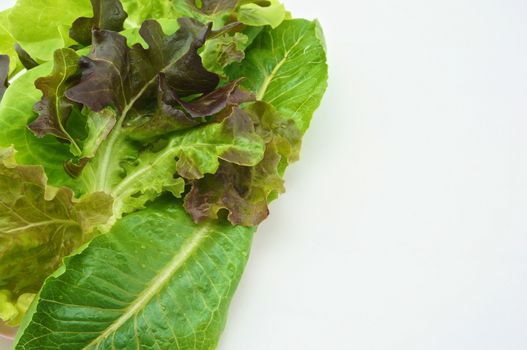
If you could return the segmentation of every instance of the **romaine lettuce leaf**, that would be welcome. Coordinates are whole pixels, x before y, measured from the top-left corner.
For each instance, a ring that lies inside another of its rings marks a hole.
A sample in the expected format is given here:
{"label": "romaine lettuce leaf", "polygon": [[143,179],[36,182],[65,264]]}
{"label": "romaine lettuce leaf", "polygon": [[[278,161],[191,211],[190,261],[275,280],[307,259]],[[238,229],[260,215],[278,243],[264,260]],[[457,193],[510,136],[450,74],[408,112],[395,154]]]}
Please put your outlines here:
{"label": "romaine lettuce leaf", "polygon": [[225,323],[229,305],[247,260],[254,229],[234,226],[218,222],[207,222],[196,226],[178,203],[171,200],[160,200],[146,209],[128,216],[117,222],[108,234],[98,237],[78,255],[66,259],[64,268],[47,280],[39,296],[40,300],[33,313],[27,315],[28,325],[20,331],[15,349],[40,349],[53,347],[59,344],[64,349],[126,349],[150,347],[161,349],[189,349],[210,350],[215,348]]}
{"label": "romaine lettuce leaf", "polygon": [[323,95],[327,87],[327,81],[328,73],[324,43],[318,21],[311,22],[306,20],[296,19],[284,21],[277,29],[266,28],[258,35],[246,52],[246,59],[240,63],[235,63],[228,67],[227,71],[231,79],[246,77],[242,84],[251,91],[257,92],[258,99],[273,105],[284,117],[293,119],[302,132],[307,130],[314,111],[318,108]]}

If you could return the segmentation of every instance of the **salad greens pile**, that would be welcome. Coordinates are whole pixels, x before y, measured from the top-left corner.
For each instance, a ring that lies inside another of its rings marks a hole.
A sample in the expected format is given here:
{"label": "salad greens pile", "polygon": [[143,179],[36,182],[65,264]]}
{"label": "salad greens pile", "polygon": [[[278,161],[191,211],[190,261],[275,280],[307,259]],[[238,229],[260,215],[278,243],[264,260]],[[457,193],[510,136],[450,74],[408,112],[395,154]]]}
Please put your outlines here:
{"label": "salad greens pile", "polygon": [[326,90],[327,72],[325,46],[319,22],[293,18],[278,0],[19,0],[13,8],[0,13],[0,267],[0,318],[6,325],[19,326],[15,349],[215,349],[224,326],[228,307],[245,266],[256,227],[269,215],[268,204],[284,191],[283,177],[287,166],[298,159],[302,138]]}

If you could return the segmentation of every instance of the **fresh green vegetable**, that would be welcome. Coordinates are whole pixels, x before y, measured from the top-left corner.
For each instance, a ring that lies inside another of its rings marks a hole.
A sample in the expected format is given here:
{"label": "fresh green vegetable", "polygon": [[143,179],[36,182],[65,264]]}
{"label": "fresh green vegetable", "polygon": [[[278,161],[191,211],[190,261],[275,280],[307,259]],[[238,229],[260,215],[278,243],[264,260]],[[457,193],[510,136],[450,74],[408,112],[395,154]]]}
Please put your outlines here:
{"label": "fresh green vegetable", "polygon": [[94,240],[88,248],[78,255],[65,259],[66,268],[59,271],[47,281],[39,296],[41,301],[37,306],[31,321],[19,335],[18,345],[19,349],[41,349],[42,344],[60,344],[63,349],[82,349],[109,348],[127,349],[152,346],[163,349],[214,349],[224,326],[228,307],[241,275],[247,259],[254,229],[214,222],[195,225],[178,202],[169,198],[160,200],[148,208],[125,217],[113,226],[109,233]]}
{"label": "fresh green vegetable", "polygon": [[214,349],[224,327],[228,306],[247,260],[254,230],[269,214],[268,204],[285,190],[283,178],[287,166],[298,159],[303,136],[326,89],[327,73],[325,45],[319,23],[291,18],[280,1],[216,0],[81,0],[77,1],[19,0],[13,9],[0,13],[0,217],[0,319],[13,326],[21,323],[15,349],[121,349],[153,347],[159,349]]}

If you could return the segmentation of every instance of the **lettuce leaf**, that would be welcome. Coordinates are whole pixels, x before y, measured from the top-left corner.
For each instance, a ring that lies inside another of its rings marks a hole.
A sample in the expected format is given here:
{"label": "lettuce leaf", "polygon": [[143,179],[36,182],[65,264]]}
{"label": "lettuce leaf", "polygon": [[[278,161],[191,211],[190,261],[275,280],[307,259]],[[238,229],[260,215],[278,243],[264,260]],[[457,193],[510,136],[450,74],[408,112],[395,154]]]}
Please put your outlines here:
{"label": "lettuce leaf", "polygon": [[56,49],[67,47],[75,43],[69,36],[69,29],[73,21],[80,16],[88,17],[92,12],[89,0],[18,0],[15,5],[10,11],[8,16],[7,27],[13,38],[28,52],[31,57],[40,62],[50,61],[53,57],[53,54]]}
{"label": "lettuce leaf", "polygon": [[172,0],[144,0],[140,1],[134,0],[121,0],[122,4],[125,10],[128,14],[128,18],[125,20],[124,27],[127,29],[140,28],[143,21],[149,19],[154,19],[161,21],[164,19],[173,19],[182,17],[182,14],[177,12],[175,8],[175,2]]}
{"label": "lettuce leaf", "polygon": [[232,224],[251,226],[260,224],[269,214],[268,203],[285,190],[282,178],[287,166],[298,159],[302,135],[308,127],[314,111],[318,106],[326,88],[327,72],[323,42],[319,35],[318,23],[301,20],[291,20],[285,22],[276,29],[265,29],[256,38],[246,52],[247,57],[242,63],[230,65],[227,70],[231,78],[248,77],[241,82],[250,90],[258,91],[257,96],[262,101],[249,108],[258,133],[266,142],[266,150],[263,160],[255,167],[246,167],[227,164],[222,164],[219,171],[192,182],[192,189],[185,198],[185,207],[196,222],[217,218],[220,211],[224,209],[228,211],[228,219]]}
{"label": "lettuce leaf", "polygon": [[93,12],[93,17],[82,17],[75,19],[69,32],[70,37],[80,44],[87,45],[91,44],[92,32],[92,28],[97,28],[101,30],[110,30],[118,32],[124,29],[124,23],[127,17],[127,13],[124,11],[123,6],[119,0],[91,0]]}
{"label": "lettuce leaf", "polygon": [[[70,189],[49,186],[43,169],[39,166],[18,165],[14,160],[14,148],[0,149],[0,208],[0,290],[8,290],[15,298],[26,293],[36,293],[46,277],[60,265],[62,258],[93,237],[92,233],[98,225],[105,224],[110,217],[113,199],[108,195],[101,193],[92,193],[79,200],[75,199]],[[6,321],[15,321],[17,314],[11,316]]]}
{"label": "lettuce leaf", "polygon": [[[158,197],[169,187],[174,185],[180,189],[176,193],[172,192],[178,197],[183,192],[184,182],[174,177],[175,174],[184,179],[200,179],[206,174],[214,174],[220,165],[220,160],[234,164],[245,166],[253,166],[259,163],[263,157],[265,146],[263,139],[256,134],[249,116],[244,112],[235,108],[230,116],[220,123],[215,123],[196,128],[182,134],[176,134],[170,138],[167,145],[157,152],[145,152],[140,154],[135,162],[126,168],[126,176],[111,183],[113,197],[116,198],[115,212],[118,217],[122,213],[127,213],[143,207],[145,203]],[[175,179],[180,182],[174,184]]]}
{"label": "lettuce leaf", "polygon": [[295,121],[300,130],[306,132],[314,112],[318,107],[327,87],[328,67],[327,69],[325,47],[318,22],[312,22],[305,20],[296,19],[284,21],[277,29],[266,28],[258,35],[246,52],[246,58],[243,62],[233,64],[226,69],[231,80],[241,77],[247,78],[242,83],[248,90],[256,92],[258,100],[264,101],[274,106],[284,116]]}
{"label": "lettuce leaf", "polygon": [[[0,148],[0,173],[0,318],[16,326],[34,299],[19,331],[17,349],[44,348],[123,348],[138,347],[214,349],[224,326],[228,305],[245,264],[254,230],[269,214],[268,204],[285,190],[283,176],[288,166],[299,158],[301,140],[326,88],[327,72],[325,45],[318,22],[288,19],[290,15],[279,1],[229,0],[148,0],[144,1],[120,0],[18,0],[16,7],[0,14],[0,94]],[[24,64],[28,70],[19,74],[8,87],[8,81]],[[27,18],[35,18],[33,25],[27,25]]]}
{"label": "lettuce leaf", "polygon": [[10,11],[9,9],[4,11],[0,12],[0,53],[8,56],[10,61],[9,68],[8,72],[10,77],[17,73],[22,67],[20,63],[17,58],[17,54],[15,50],[16,40],[12,35],[7,28],[7,22]]}
{"label": "lettuce leaf", "polygon": [[214,349],[223,330],[229,305],[247,260],[254,229],[233,226],[218,222],[211,222],[195,225],[178,202],[164,199],[139,212],[130,215],[117,222],[108,234],[98,237],[80,254],[66,259],[65,267],[48,280],[39,295],[40,300],[33,314],[28,314],[29,324],[19,332],[16,349],[39,349],[59,346],[69,349],[125,349],[151,347],[162,349]]}
{"label": "lettuce leaf", "polygon": [[16,159],[21,164],[39,164],[44,168],[51,184],[58,186],[68,186],[78,192],[79,185],[64,171],[63,164],[71,155],[68,145],[57,141],[56,137],[48,136],[41,139],[34,136],[27,126],[37,116],[33,110],[35,105],[41,97],[41,92],[34,86],[35,80],[50,73],[52,66],[48,64],[43,64],[27,72],[14,81],[6,91],[0,105],[0,147],[8,147],[12,145],[17,150]]}
{"label": "lettuce leaf", "polygon": [[78,75],[79,57],[72,49],[60,49],[54,52],[54,65],[53,70],[50,76],[40,78],[35,81],[35,86],[42,91],[43,95],[41,99],[35,106],[35,110],[39,116],[36,120],[29,124],[29,127],[37,137],[41,138],[49,134],[71,143],[79,153],[80,150],[73,138],[66,130],[66,125],[74,105],[64,97],[64,92],[75,83],[75,79]]}
{"label": "lettuce leaf", "polygon": [[223,77],[225,75],[224,70],[229,64],[236,62],[241,62],[245,57],[245,53],[244,51],[247,46],[249,40],[248,36],[242,33],[234,33],[233,35],[226,33],[216,38],[209,40],[204,47],[204,48],[200,55],[203,59],[203,63],[206,69]]}
{"label": "lettuce leaf", "polygon": [[196,222],[212,219],[217,219],[219,211],[223,209],[228,211],[228,220],[234,225],[255,226],[261,223],[269,214],[268,203],[279,194],[285,191],[284,183],[282,179],[285,169],[291,162],[298,160],[302,136],[300,131],[292,120],[285,119],[271,106],[261,101],[248,108],[257,132],[266,143],[266,147],[263,158],[256,166],[250,167],[222,162],[217,172],[192,182],[192,188],[185,198],[184,206]]}
{"label": "lettuce leaf", "polygon": [[228,16],[235,10],[238,2],[238,0],[201,0],[197,1],[193,0],[173,0],[174,8],[183,16],[192,17],[203,22],[212,22],[215,28],[219,28],[225,25],[229,20]]}
{"label": "lettuce leaf", "polygon": [[253,26],[262,26],[269,25],[274,28],[278,27],[287,17],[287,12],[283,4],[276,0],[269,0],[267,1],[245,1],[240,7],[238,11],[238,20],[245,24]]}

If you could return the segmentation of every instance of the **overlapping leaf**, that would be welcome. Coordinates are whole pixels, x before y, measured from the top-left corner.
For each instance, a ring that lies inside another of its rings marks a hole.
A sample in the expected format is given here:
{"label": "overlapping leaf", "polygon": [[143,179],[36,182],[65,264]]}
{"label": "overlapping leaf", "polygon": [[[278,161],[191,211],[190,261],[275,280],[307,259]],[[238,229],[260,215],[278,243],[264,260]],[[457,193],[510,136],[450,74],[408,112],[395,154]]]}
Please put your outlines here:
{"label": "overlapping leaf", "polygon": [[181,134],[176,134],[169,139],[167,146],[155,152],[145,152],[139,155],[136,161],[126,168],[126,177],[116,182],[112,193],[116,200],[116,213],[129,212],[143,207],[146,202],[159,196],[163,191],[168,190],[178,196],[183,192],[184,183],[174,177],[175,174],[186,179],[201,179],[207,174],[215,174],[220,166],[220,160],[242,166],[253,166],[259,163],[263,158],[265,146],[263,139],[256,134],[249,115],[235,107],[230,116],[220,123],[215,123],[196,128]]}
{"label": "overlapping leaf", "polygon": [[14,81],[7,90],[0,104],[0,147],[7,147],[14,145],[17,151],[17,161],[21,164],[38,164],[43,166],[51,184],[58,186],[67,186],[73,188],[77,194],[81,191],[79,184],[74,181],[64,172],[63,163],[72,157],[68,144],[58,142],[56,138],[50,135],[41,139],[36,137],[27,126],[35,117],[34,106],[42,96],[42,92],[34,86],[35,80],[51,73],[52,64],[48,63],[39,66],[27,72]]}
{"label": "overlapping leaf", "polygon": [[15,48],[16,40],[11,33],[7,28],[8,16],[10,12],[10,9],[0,12],[0,54],[6,55],[10,57],[9,72],[10,77],[11,76],[23,67],[21,65],[17,59],[17,54]]}
{"label": "overlapping leaf", "polygon": [[77,83],[79,59],[79,57],[72,49],[60,49],[55,52],[54,57],[54,65],[53,70],[50,76],[37,79],[35,85],[43,94],[42,98],[35,106],[35,111],[39,114],[38,118],[29,125],[29,127],[37,137],[43,137],[48,134],[53,135],[74,145],[79,153],[80,150],[75,141],[65,128],[73,106],[72,103],[65,98],[64,94],[67,89]]}
{"label": "overlapping leaf", "polygon": [[125,28],[129,29],[138,28],[140,27],[142,22],[147,19],[155,19],[159,20],[166,19],[175,19],[183,16],[183,14],[176,11],[175,6],[175,2],[172,0],[144,0],[140,1],[134,0],[122,0],[123,7],[128,14],[128,17],[125,23]]}
{"label": "overlapping leaf", "polygon": [[219,26],[225,25],[224,17],[228,14],[235,10],[239,0],[203,0],[199,1],[191,0],[183,0],[177,1],[177,0],[173,2],[175,7],[183,15],[196,17],[201,20],[210,20]]}
{"label": "overlapping leaf", "polygon": [[204,66],[209,70],[219,75],[224,76],[224,68],[230,64],[236,62],[241,62],[245,57],[244,51],[249,39],[244,33],[234,33],[233,35],[226,33],[216,38],[212,39],[207,42],[201,55],[203,59]]}
{"label": "overlapping leaf", "polygon": [[81,59],[82,77],[80,83],[67,91],[66,96],[72,100],[86,105],[93,111],[97,112],[108,106],[113,105],[123,114],[127,113],[139,99],[152,97],[157,78],[160,73],[164,73],[169,86],[182,96],[210,92],[215,88],[219,80],[217,76],[208,72],[203,68],[197,51],[203,44],[210,29],[209,27],[190,19],[179,19],[180,28],[174,35],[166,36],[158,22],[154,21],[144,21],[140,33],[150,48],[145,49],[141,46],[137,45],[131,49],[127,47],[126,39],[116,32],[100,30],[93,30],[94,49],[89,56]]}
{"label": "overlapping leaf", "polygon": [[269,105],[262,103],[257,103],[249,108],[256,129],[258,133],[266,143],[266,150],[262,161],[253,167],[241,166],[223,162],[216,173],[208,175],[201,179],[194,181],[191,190],[185,198],[185,208],[197,222],[210,219],[217,219],[219,210],[225,209],[229,212],[228,219],[233,224],[248,226],[255,226],[262,222],[269,214],[268,202],[284,191],[282,176],[286,166],[291,162],[297,160],[301,139],[301,134],[294,122],[283,117]]}
{"label": "overlapping leaf", "polygon": [[[42,167],[15,164],[12,148],[0,153],[0,316],[17,324],[39,286],[67,253],[92,236],[94,227],[110,234],[98,238],[79,255],[67,259],[66,266],[49,279],[18,337],[18,349],[65,347],[69,349],[150,347],[213,350],[224,325],[226,310],[244,264],[253,230],[226,224],[223,211],[232,224],[256,226],[269,214],[268,203],[284,190],[283,175],[287,166],[298,158],[301,139],[326,87],[327,71],[323,41],[318,23],[299,20],[281,22],[289,16],[278,0],[265,1],[243,0],[148,0],[144,1],[92,0],[93,12],[88,1],[20,0],[0,26],[0,47],[20,41],[19,53],[30,69],[9,87],[0,106],[0,145],[14,144],[21,151],[17,158],[24,164],[42,164],[55,187],[49,186]],[[68,32],[81,44],[93,43],[90,54],[79,59],[74,51],[64,48],[73,44]],[[0,84],[21,67],[19,57],[16,62],[0,64]],[[41,139],[28,132],[27,123],[35,118],[32,107],[36,102],[37,119],[29,126]],[[21,22],[38,15],[33,27],[22,28]],[[34,65],[50,59],[56,47],[55,64]],[[83,198],[76,201],[73,190]],[[37,7],[47,8],[40,14]]]}
{"label": "overlapping leaf", "polygon": [[233,64],[228,70],[232,78],[247,76],[250,80],[242,82],[253,91],[258,91],[258,98],[269,103],[256,103],[250,109],[258,133],[263,137],[267,144],[264,160],[255,167],[249,168],[226,164],[222,164],[218,172],[193,182],[192,189],[185,199],[185,207],[196,221],[218,218],[219,210],[225,209],[229,212],[228,217],[233,224],[248,225],[257,225],[268,216],[268,202],[284,191],[282,177],[288,164],[298,158],[302,133],[307,129],[314,110],[319,104],[326,87],[327,71],[323,43],[317,31],[318,25],[314,22],[296,20],[284,22],[278,29],[262,31],[247,51],[247,58],[240,64]]}
{"label": "overlapping leaf", "polygon": [[[161,75],[170,92],[183,96],[212,92],[220,80],[216,75],[205,70],[197,51],[203,44],[211,28],[191,19],[179,19],[180,28],[174,35],[166,36],[158,22],[150,20],[143,23],[140,33],[149,47],[145,49],[140,45],[135,45],[131,48],[128,47],[125,37],[113,31],[93,30],[93,49],[89,57],[81,57],[81,81],[64,93],[70,100],[83,104],[93,112],[100,112],[111,106],[117,110],[116,123],[117,130],[110,136],[106,146],[106,161],[109,163],[114,144],[120,136],[121,128],[126,118],[132,114],[141,116],[146,115],[151,116],[150,109],[152,99],[156,99],[158,83]],[[89,158],[81,158],[77,167],[69,166],[70,172],[78,174]],[[110,131],[98,135],[110,135]],[[104,146],[102,142],[97,142],[97,146]],[[158,101],[164,102],[162,95]],[[98,137],[91,137],[103,141]],[[105,186],[104,190],[110,190]]]}
{"label": "overlapping leaf", "polygon": [[91,44],[92,31],[93,27],[102,30],[109,30],[118,32],[124,29],[123,24],[127,17],[127,14],[124,10],[120,0],[90,0],[92,5],[93,13],[93,17],[82,17],[75,19],[69,32],[71,38],[84,45],[88,45]]}
{"label": "overlapping leaf", "polygon": [[34,60],[28,52],[24,49],[22,47],[20,44],[16,43],[15,46],[15,51],[17,55],[19,60],[23,67],[29,70],[30,69],[34,68],[40,64]]}
{"label": "overlapping leaf", "polygon": [[241,0],[242,4],[238,10],[237,17],[238,21],[251,26],[262,26],[269,25],[273,28],[278,27],[286,18],[288,14],[283,4],[278,0],[254,1],[252,0],[246,1]]}
{"label": "overlapping leaf", "polygon": [[7,23],[5,23],[7,29],[15,40],[38,62],[48,61],[52,59],[55,50],[73,45],[75,42],[69,38],[68,31],[73,21],[80,16],[89,16],[92,11],[89,0],[18,0],[13,8],[9,12]]}
{"label": "overlapping leaf", "polygon": [[101,193],[91,193],[79,201],[74,199],[73,192],[69,189],[49,186],[43,169],[39,166],[26,166],[16,164],[14,157],[15,152],[13,148],[0,149],[0,214],[0,290],[4,289],[10,291],[15,297],[25,293],[34,293],[38,291],[45,278],[59,266],[63,257],[71,252],[92,237],[91,234],[96,226],[104,223],[111,217],[112,197]]}
{"label": "overlapping leaf", "polygon": [[307,130],[314,111],[319,105],[327,86],[327,69],[325,47],[318,22],[312,22],[305,20],[296,19],[284,21],[277,29],[266,28],[261,32],[251,45],[246,52],[246,59],[241,63],[233,63],[227,70],[231,79],[246,77],[242,84],[250,90],[256,92],[258,99],[273,105],[278,111],[286,117],[294,120],[302,132]]}
{"label": "overlapping leaf", "polygon": [[160,349],[189,349],[210,350],[215,349],[224,327],[229,305],[246,263],[253,235],[254,229],[211,222],[195,225],[178,202],[161,201],[142,211],[127,216],[116,223],[110,232],[97,238],[81,253],[66,260],[64,269],[48,280],[40,294],[41,299],[33,313],[28,315],[29,324],[21,330],[15,349],[24,350],[60,347],[68,350],[87,349],[130,349],[150,347]]}

